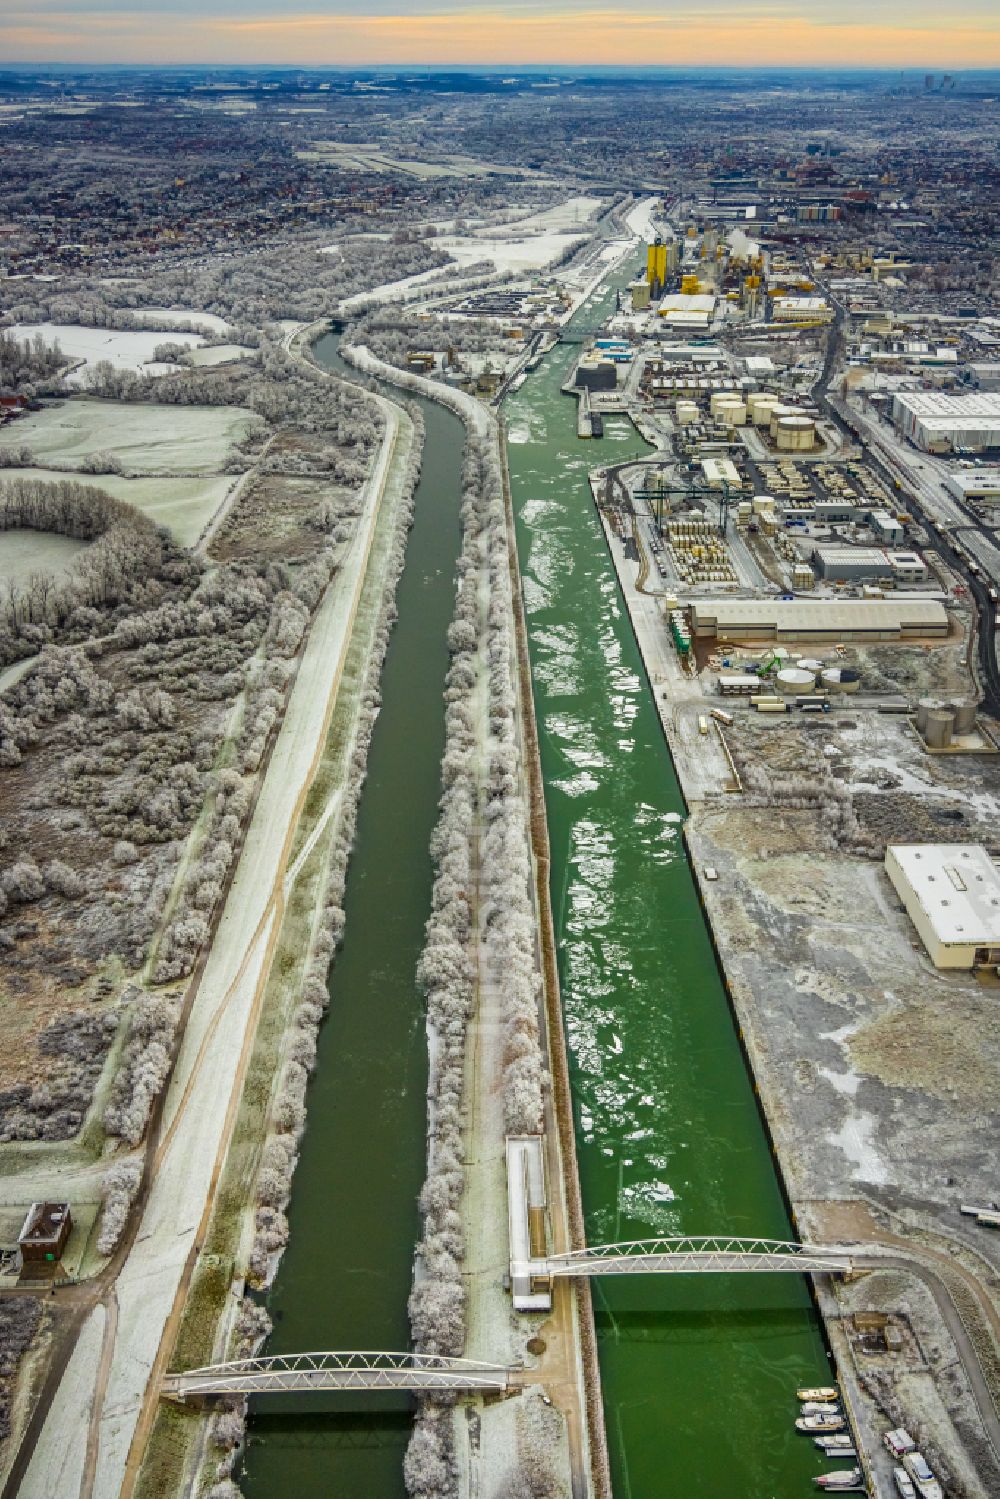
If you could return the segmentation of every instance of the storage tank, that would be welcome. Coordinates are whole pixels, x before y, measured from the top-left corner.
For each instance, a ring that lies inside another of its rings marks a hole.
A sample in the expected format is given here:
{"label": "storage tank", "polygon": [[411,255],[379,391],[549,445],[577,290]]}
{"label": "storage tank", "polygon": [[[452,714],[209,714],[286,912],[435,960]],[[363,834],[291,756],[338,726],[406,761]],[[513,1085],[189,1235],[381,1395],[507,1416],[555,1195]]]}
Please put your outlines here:
{"label": "storage tank", "polygon": [[725,390],[715,390],[710,397],[710,410],[712,415],[716,415],[720,405],[728,403],[735,399],[733,391],[730,389]]}
{"label": "storage tank", "polygon": [[861,684],[860,673],[854,668],[841,668],[840,673],[840,691],[847,693],[854,693],[858,691]]}
{"label": "storage tank", "polygon": [[788,695],[799,695],[813,692],[816,685],[815,673],[796,667],[787,667],[779,670],[776,679],[776,684],[779,692]]}
{"label": "storage tank", "polygon": [[949,704],[954,714],[954,720],[953,731],[955,735],[963,735],[975,732],[978,704],[973,700],[960,700]]}
{"label": "storage tank", "polygon": [[768,420],[770,433],[772,437],[776,436],[779,422],[787,418],[801,416],[801,411],[796,407],[780,402],[771,407]]}
{"label": "storage tank", "polygon": [[745,403],[737,399],[728,399],[718,403],[714,413],[718,421],[733,426],[744,426],[747,419],[747,409]]}
{"label": "storage tank", "polygon": [[785,451],[809,451],[815,446],[816,430],[814,419],[804,416],[799,415],[779,418],[776,429],[772,424],[778,449]]}
{"label": "storage tank", "polygon": [[754,425],[768,427],[770,423],[772,412],[779,403],[777,398],[771,397],[764,400],[757,401],[750,410],[751,421]]}
{"label": "storage tank", "polygon": [[918,701],[916,720],[917,729],[922,735],[926,735],[928,717],[931,712],[942,707],[941,701],[933,698],[923,698]]}
{"label": "storage tank", "polygon": [[676,418],[679,425],[686,425],[696,422],[698,415],[698,410],[697,406],[694,402],[683,400],[676,402]]}
{"label": "storage tank", "polygon": [[841,674],[841,668],[837,667],[831,667],[822,671],[821,678],[821,685],[830,692],[840,692],[842,687]]}
{"label": "storage tank", "polygon": [[928,746],[934,748],[947,748],[951,743],[955,716],[950,709],[936,708],[928,712],[925,739]]}
{"label": "storage tank", "polygon": [[747,406],[752,420],[756,420],[756,413],[759,409],[772,406],[779,403],[780,398],[775,393],[764,391],[752,391],[747,398]]}

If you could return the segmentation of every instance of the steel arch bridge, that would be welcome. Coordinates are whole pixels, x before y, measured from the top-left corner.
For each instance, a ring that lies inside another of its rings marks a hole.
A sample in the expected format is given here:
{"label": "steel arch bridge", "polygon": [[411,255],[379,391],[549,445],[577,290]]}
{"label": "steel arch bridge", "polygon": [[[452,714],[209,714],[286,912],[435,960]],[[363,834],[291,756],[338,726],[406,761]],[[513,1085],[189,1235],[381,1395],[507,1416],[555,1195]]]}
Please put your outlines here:
{"label": "steel arch bridge", "polygon": [[829,1273],[850,1271],[853,1262],[851,1256],[842,1250],[769,1239],[726,1236],[699,1236],[691,1237],[658,1238],[595,1246],[542,1258],[533,1258],[512,1266],[512,1273],[542,1277],[661,1273]]}
{"label": "steel arch bridge", "polygon": [[261,1357],[208,1366],[166,1376],[161,1389],[164,1397],[177,1401],[213,1395],[329,1391],[377,1391],[381,1390],[442,1391],[507,1390],[512,1372],[504,1366],[479,1361],[410,1352],[325,1352]]}

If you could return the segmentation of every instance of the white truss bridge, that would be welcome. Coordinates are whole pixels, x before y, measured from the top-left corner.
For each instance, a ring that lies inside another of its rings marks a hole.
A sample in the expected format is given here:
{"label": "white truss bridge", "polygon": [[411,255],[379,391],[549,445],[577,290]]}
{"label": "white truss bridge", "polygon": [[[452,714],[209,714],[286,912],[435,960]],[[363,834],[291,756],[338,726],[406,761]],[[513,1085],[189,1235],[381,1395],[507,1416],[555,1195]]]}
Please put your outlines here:
{"label": "white truss bridge", "polygon": [[410,1352],[327,1352],[264,1356],[199,1368],[164,1377],[162,1395],[177,1402],[199,1397],[232,1394],[289,1393],[319,1391],[377,1391],[381,1390],[444,1391],[507,1390],[512,1372],[505,1367],[479,1361]]}
{"label": "white truss bridge", "polygon": [[846,1250],[769,1239],[728,1236],[689,1236],[649,1239],[588,1247],[577,1251],[511,1262],[512,1277],[546,1278],[550,1277],[637,1274],[830,1273],[851,1271],[854,1262]]}

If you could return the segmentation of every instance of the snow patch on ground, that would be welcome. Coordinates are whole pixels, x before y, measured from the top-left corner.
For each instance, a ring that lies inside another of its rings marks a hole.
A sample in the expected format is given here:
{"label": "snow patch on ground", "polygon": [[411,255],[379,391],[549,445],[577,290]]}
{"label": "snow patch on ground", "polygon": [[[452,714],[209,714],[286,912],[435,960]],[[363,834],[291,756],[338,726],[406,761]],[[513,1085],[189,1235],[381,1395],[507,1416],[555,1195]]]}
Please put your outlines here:
{"label": "snow patch on ground", "polygon": [[874,1143],[875,1118],[872,1114],[861,1112],[844,1121],[839,1131],[825,1135],[828,1142],[841,1150],[853,1167],[852,1179],[878,1185],[888,1184],[889,1175]]}

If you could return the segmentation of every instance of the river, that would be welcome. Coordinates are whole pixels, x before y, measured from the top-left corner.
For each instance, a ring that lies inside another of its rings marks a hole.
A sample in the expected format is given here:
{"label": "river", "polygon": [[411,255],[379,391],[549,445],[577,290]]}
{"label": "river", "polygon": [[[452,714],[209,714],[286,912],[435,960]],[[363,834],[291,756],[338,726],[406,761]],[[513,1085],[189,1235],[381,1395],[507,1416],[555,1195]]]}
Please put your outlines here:
{"label": "river", "polygon": [[[792,1238],[772,1159],[682,843],[683,801],[587,481],[588,467],[650,451],[624,417],[606,419],[603,441],[576,438],[575,401],[559,392],[580,349],[559,345],[504,405],[552,855],[551,883],[588,1243],[662,1235],[732,1233]],[[811,1477],[831,1465],[794,1429],[796,1385],[829,1382],[831,1368],[805,1283],[789,1276],[657,1277],[603,1277],[593,1283],[605,1407],[616,1499],[794,1499],[812,1492]],[[597,322],[614,303],[609,289],[576,316],[585,326]]]}

